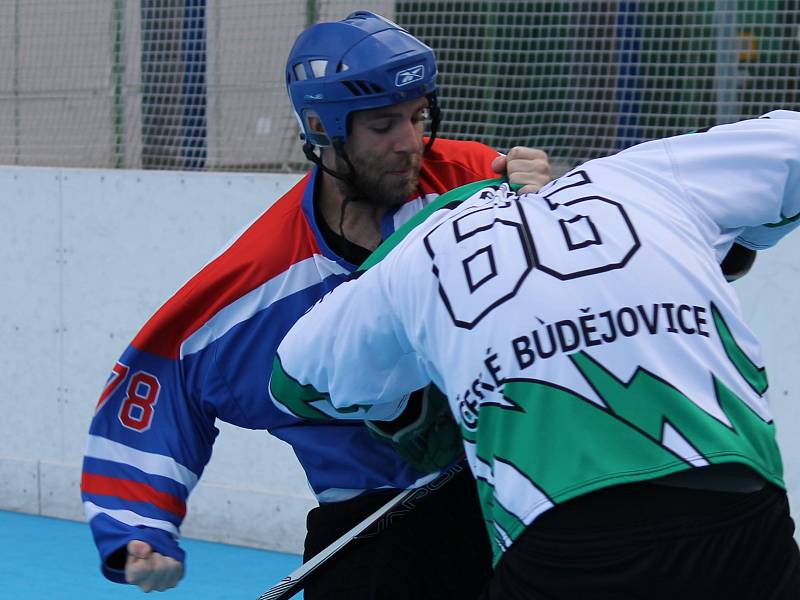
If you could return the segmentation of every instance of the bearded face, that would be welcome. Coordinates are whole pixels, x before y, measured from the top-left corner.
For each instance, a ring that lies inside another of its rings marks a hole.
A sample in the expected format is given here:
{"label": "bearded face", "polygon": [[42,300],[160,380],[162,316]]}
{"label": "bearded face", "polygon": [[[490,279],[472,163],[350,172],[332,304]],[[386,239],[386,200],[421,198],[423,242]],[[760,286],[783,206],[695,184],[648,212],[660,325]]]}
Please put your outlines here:
{"label": "bearded face", "polygon": [[[387,156],[378,154],[365,149],[358,153],[347,153],[355,172],[355,187],[341,180],[336,181],[344,195],[356,198],[374,205],[388,208],[402,204],[416,189],[418,183],[422,160],[422,143],[419,151],[398,156]],[[341,157],[337,157],[337,170],[341,173],[348,173],[350,169]]]}
{"label": "bearded face", "polygon": [[[421,98],[391,106],[354,113],[351,118],[350,132],[345,149],[355,172],[355,187],[341,181],[337,183],[344,194],[381,207],[390,207],[403,203],[417,188],[424,147],[423,139],[425,120],[427,116],[427,99]],[[336,157],[337,172],[345,173],[351,172],[341,156]]]}

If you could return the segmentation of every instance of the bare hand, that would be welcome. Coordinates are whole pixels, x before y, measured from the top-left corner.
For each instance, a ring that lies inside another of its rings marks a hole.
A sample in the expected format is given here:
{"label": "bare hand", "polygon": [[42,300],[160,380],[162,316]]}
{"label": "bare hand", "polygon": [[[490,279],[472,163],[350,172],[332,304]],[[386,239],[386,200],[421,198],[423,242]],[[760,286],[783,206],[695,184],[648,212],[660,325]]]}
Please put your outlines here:
{"label": "bare hand", "polygon": [[518,192],[520,194],[536,192],[551,179],[549,159],[546,153],[540,149],[517,146],[511,149],[506,156],[499,156],[494,159],[491,166],[495,172],[506,177],[510,183],[524,185]]}
{"label": "bare hand", "polygon": [[166,556],[154,551],[150,545],[140,540],[131,540],[127,546],[127,558],[125,568],[125,578],[128,583],[136,585],[144,592],[157,591],[164,591],[176,586],[184,574],[184,567],[182,563],[171,557]]}

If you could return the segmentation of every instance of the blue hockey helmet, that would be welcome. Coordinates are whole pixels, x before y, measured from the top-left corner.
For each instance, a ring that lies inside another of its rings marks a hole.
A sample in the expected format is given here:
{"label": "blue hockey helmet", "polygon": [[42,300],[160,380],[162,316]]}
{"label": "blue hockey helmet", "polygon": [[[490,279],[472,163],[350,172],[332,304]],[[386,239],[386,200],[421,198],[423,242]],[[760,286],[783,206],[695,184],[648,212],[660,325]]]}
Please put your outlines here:
{"label": "blue hockey helmet", "polygon": [[[333,145],[334,140],[344,144],[348,135],[348,117],[352,112],[392,105],[429,95],[438,121],[435,91],[437,68],[433,50],[396,24],[383,17],[368,11],[357,11],[340,21],[315,24],[301,33],[289,54],[286,69],[287,89],[306,142],[319,147]],[[308,124],[308,111],[312,111],[320,118],[325,134],[311,131]]]}

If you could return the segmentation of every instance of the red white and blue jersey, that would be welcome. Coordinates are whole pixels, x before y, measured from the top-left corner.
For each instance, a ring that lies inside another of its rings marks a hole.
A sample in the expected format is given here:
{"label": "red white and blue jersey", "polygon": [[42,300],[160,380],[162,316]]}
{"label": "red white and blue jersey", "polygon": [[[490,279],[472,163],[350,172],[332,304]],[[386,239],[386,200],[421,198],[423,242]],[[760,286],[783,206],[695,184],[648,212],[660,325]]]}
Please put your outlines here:
{"label": "red white and blue jersey", "polygon": [[[189,495],[210,458],[218,419],[249,429],[266,429],[292,446],[320,503],[340,501],[373,489],[411,487],[427,475],[411,468],[390,446],[373,438],[361,423],[302,421],[277,410],[267,398],[268,367],[284,334],[318,299],[345,280],[356,266],[337,256],[326,244],[316,223],[313,202],[317,169],[312,170],[192,278],[149,320],[114,366],[97,405],[88,440],[81,485],[84,508],[103,561],[103,572],[109,579],[124,583],[124,573],[107,566],[106,559],[133,539],[146,541],[158,552],[182,561],[185,557],[177,542]],[[424,158],[416,195],[400,208],[385,214],[381,229],[385,237],[441,193],[466,183],[492,177],[491,163],[497,152],[476,142],[438,140]]]}

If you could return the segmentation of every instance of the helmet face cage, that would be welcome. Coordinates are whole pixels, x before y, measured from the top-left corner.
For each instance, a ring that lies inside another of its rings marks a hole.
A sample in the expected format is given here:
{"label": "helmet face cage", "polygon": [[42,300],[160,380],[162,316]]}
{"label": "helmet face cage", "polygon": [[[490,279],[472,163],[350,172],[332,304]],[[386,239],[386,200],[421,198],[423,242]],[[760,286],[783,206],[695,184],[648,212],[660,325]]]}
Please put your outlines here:
{"label": "helmet face cage", "polygon": [[[435,98],[435,81],[437,69],[433,51],[406,31],[385,18],[367,11],[357,11],[341,21],[317,24],[306,30],[298,37],[289,55],[286,70],[287,89],[304,137],[308,143],[322,147],[332,145],[334,137],[344,143],[348,138],[348,116],[354,112],[398,104],[424,96]],[[325,133],[310,130],[309,119],[310,115],[319,117]]]}

